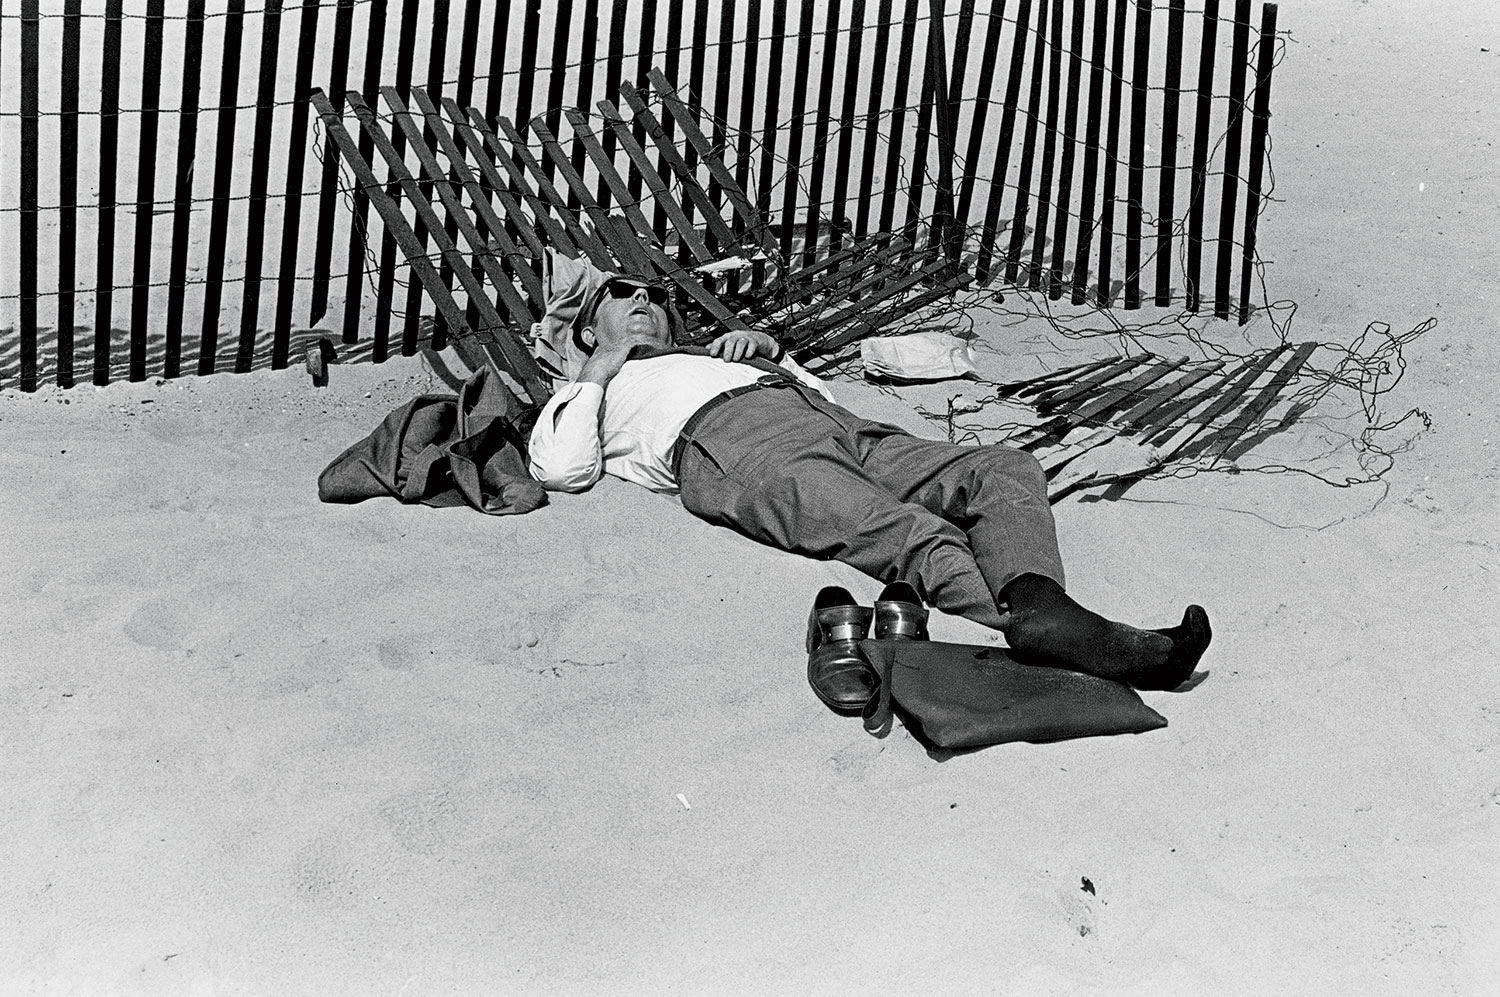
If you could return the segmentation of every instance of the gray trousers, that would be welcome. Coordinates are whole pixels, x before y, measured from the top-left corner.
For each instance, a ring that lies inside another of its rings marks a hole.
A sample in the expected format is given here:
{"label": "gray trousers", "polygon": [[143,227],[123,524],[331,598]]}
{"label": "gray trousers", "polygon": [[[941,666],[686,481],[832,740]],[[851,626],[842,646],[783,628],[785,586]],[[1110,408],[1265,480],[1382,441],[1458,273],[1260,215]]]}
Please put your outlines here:
{"label": "gray trousers", "polygon": [[906,580],[934,607],[998,629],[997,593],[1013,578],[1030,572],[1065,582],[1043,471],[1032,455],[1001,445],[971,446],[919,439],[897,427],[862,418],[799,385],[777,382],[712,402],[691,419],[677,445],[676,468],[682,503],[691,513],[777,548],[815,558],[840,560],[882,581]]}

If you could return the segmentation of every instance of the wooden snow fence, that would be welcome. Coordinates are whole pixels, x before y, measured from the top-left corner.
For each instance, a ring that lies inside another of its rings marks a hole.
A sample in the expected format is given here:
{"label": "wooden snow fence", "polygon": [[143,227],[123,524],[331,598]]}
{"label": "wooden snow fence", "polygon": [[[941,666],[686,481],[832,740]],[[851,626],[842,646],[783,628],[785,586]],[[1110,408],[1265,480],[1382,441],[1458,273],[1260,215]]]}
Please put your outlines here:
{"label": "wooden snow fence", "polygon": [[[452,336],[466,349],[480,349],[538,405],[550,394],[546,377],[526,347],[527,333],[544,311],[543,254],[548,247],[611,271],[654,276],[672,282],[693,343],[727,330],[750,328],[766,331],[815,370],[825,369],[839,351],[969,284],[970,277],[935,245],[919,249],[903,236],[883,233],[847,243],[812,263],[797,253],[787,267],[768,219],[750,200],[699,125],[699,115],[658,70],[651,71],[652,101],[622,81],[619,105],[601,99],[595,117],[575,108],[564,112],[571,134],[559,137],[540,114],[522,128],[501,114],[492,129],[481,112],[413,88],[409,105],[394,87],[382,88],[380,110],[352,91],[345,95],[346,112],[357,120],[358,139],[328,97],[316,91],[311,98],[331,140],[354,175],[356,196],[368,200],[437,311],[436,347]],[[614,199],[611,208],[602,206],[569,154],[580,142]],[[625,174],[605,148],[602,135],[609,134],[632,163]],[[666,233],[649,217],[658,212],[670,223]],[[384,163],[388,181],[378,180],[375,155]],[[639,198],[630,193],[641,178],[646,184]],[[637,136],[650,140],[653,158]],[[408,151],[420,166],[408,166]]]}

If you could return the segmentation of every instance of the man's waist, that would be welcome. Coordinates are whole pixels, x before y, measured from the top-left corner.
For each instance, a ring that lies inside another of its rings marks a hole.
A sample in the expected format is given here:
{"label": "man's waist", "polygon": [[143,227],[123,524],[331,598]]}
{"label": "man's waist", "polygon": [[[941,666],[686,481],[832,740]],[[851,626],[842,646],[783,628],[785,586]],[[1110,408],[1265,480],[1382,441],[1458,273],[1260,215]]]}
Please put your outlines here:
{"label": "man's waist", "polygon": [[683,426],[672,449],[670,464],[674,478],[678,476],[681,457],[688,443],[706,419],[723,405],[740,396],[768,388],[790,388],[805,394],[812,391],[789,374],[769,373],[754,382],[728,389],[711,398],[696,410]]}

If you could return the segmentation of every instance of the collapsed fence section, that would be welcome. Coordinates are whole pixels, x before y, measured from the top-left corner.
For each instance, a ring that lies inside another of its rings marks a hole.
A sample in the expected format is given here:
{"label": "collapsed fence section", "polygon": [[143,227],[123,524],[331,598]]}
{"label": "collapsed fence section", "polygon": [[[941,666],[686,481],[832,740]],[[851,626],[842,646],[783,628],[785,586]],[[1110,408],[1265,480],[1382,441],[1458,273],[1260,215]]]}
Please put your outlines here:
{"label": "collapsed fence section", "polygon": [[[414,88],[480,111],[492,129],[503,115],[529,138],[561,135],[566,155],[541,162],[552,182],[565,162],[608,213],[649,199],[651,172],[664,179],[673,170],[634,113],[630,133],[646,162],[638,162],[597,103],[630,84],[652,104],[648,70],[657,64],[698,106],[703,136],[768,223],[775,257],[811,263],[878,231],[964,256],[985,282],[1025,286],[1102,307],[1176,303],[1229,316],[1234,275],[1239,274],[1239,320],[1247,319],[1275,48],[1275,5],[1264,4],[1258,29],[1248,0],[1189,9],[1182,0],[686,0],[260,0],[104,0],[102,9],[71,0],[44,12],[40,0],[0,0],[0,145],[14,150],[0,195],[0,244],[16,247],[0,268],[0,384],[70,383],[285,366],[314,331],[361,344],[374,360],[415,349],[431,305],[308,106],[314,88],[326,92],[341,114],[350,89],[374,106],[387,85],[406,101]],[[655,204],[649,223],[680,254],[682,227]],[[682,207],[711,250],[725,250],[698,203]],[[600,142],[591,149],[562,110],[583,108]],[[705,193],[721,208],[726,184],[704,173]],[[561,183],[569,210],[581,209],[580,187]],[[695,147],[687,145],[687,166],[702,169]],[[624,180],[612,189],[605,162]]]}

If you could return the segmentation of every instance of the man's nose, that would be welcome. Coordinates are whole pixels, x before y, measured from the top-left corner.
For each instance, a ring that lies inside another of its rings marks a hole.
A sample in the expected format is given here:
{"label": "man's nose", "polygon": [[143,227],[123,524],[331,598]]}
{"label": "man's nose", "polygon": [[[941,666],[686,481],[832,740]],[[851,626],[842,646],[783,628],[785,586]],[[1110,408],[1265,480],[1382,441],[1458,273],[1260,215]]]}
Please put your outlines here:
{"label": "man's nose", "polygon": [[632,297],[632,301],[645,301],[649,304],[649,293],[647,289],[643,287],[637,287]]}

